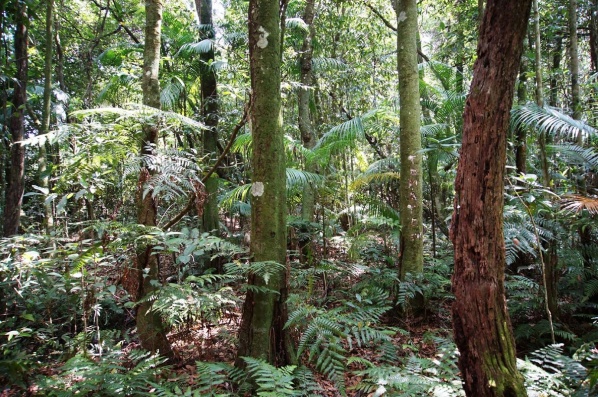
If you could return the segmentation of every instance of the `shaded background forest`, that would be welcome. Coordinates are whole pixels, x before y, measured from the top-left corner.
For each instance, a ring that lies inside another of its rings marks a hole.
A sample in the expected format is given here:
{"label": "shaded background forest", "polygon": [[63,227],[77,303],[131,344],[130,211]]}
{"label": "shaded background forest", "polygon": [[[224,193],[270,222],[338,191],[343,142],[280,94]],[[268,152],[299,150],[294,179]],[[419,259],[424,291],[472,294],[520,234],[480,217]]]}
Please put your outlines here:
{"label": "shaded background forest", "polygon": [[[146,17],[143,3],[129,0],[37,2],[3,1],[0,88],[2,132],[0,185],[4,239],[0,240],[0,378],[8,395],[245,395],[251,387],[259,395],[462,395],[450,315],[453,250],[449,235],[465,103],[474,64],[483,1],[418,1],[418,70],[421,111],[423,241],[422,266],[398,265],[401,251],[399,93],[397,66],[397,17],[390,1],[286,1],[281,48],[281,100],[286,166],[286,226],[289,281],[287,329],[296,346],[294,365],[277,367],[246,356],[243,369],[234,366],[240,317],[246,292],[261,290],[246,279],[255,273],[267,280],[281,269],[275,262],[250,262],[252,167],[252,139],[248,118],[250,90],[246,1],[215,2],[209,16],[199,13],[209,2],[164,2],[159,63],[159,105],[147,104],[142,85]],[[595,94],[598,57],[598,2],[591,0],[542,0],[528,28],[509,133],[504,215],[506,290],[513,331],[529,395],[590,395],[598,376],[596,365],[598,270],[594,221],[598,210]],[[167,333],[171,353],[142,350],[135,320],[141,306],[151,304],[151,312]],[[134,274],[145,246],[160,260],[159,272],[141,296]],[[151,196],[157,208],[156,225],[140,222],[140,201]],[[24,196],[20,207],[13,178],[22,163]],[[148,125],[158,132],[148,149]],[[19,29],[26,29],[25,47],[19,45]],[[26,52],[26,71],[18,64]]]}

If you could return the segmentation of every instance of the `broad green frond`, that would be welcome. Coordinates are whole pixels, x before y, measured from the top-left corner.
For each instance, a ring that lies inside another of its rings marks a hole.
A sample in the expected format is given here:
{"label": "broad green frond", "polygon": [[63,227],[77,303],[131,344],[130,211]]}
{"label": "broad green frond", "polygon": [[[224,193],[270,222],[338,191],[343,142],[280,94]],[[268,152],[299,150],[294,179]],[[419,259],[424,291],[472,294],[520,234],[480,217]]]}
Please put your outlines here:
{"label": "broad green frond", "polygon": [[585,148],[577,145],[565,144],[563,145],[551,145],[549,148],[562,154],[566,157],[569,164],[582,165],[587,166],[594,169],[598,169],[598,153],[593,147]]}
{"label": "broad green frond", "polygon": [[214,42],[210,39],[205,39],[201,41],[194,43],[187,43],[181,46],[179,50],[175,55],[184,54],[194,53],[199,54],[204,54],[214,50]]}
{"label": "broad green frond", "polygon": [[160,102],[162,106],[166,109],[173,110],[176,104],[180,97],[185,91],[185,84],[182,79],[177,76],[173,76],[164,86],[160,94]]}
{"label": "broad green frond", "polygon": [[102,116],[117,116],[116,122],[118,123],[120,120],[131,119],[137,120],[156,117],[163,117],[168,123],[177,123],[183,126],[195,129],[206,129],[206,127],[200,122],[174,112],[164,111],[145,105],[134,103],[125,104],[125,107],[106,107],[81,110],[73,112],[70,115],[77,117]]}
{"label": "broad green frond", "polygon": [[289,29],[298,29],[304,32],[309,32],[309,26],[304,22],[302,18],[296,17],[292,17],[294,18],[287,18],[285,22],[286,24],[286,28]]}
{"label": "broad green frond", "polygon": [[224,194],[220,199],[220,206],[226,209],[230,209],[235,203],[240,201],[242,202],[246,202],[249,191],[252,185],[250,184],[246,184],[237,187]]}
{"label": "broad green frond", "polygon": [[511,112],[511,128],[531,128],[543,133],[550,135],[558,135],[565,136],[571,139],[575,139],[580,135],[585,138],[596,133],[597,130],[580,120],[576,120],[556,108],[546,106],[542,108],[534,103],[529,103],[525,105],[516,107]]}
{"label": "broad green frond", "polygon": [[345,71],[349,69],[349,67],[342,60],[334,58],[319,57],[312,59],[312,68],[315,73],[325,72],[326,71]]}
{"label": "broad green frond", "polygon": [[312,185],[316,185],[320,184],[323,180],[322,176],[318,174],[310,172],[291,168],[286,168],[286,182],[287,190],[291,189],[298,186],[302,187],[308,184]]}

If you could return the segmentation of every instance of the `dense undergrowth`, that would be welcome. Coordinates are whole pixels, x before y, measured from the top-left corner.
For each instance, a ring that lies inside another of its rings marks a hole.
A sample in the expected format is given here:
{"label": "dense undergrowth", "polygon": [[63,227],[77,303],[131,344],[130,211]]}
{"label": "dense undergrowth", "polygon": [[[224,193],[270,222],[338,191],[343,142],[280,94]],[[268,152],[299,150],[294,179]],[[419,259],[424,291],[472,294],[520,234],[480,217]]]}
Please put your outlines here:
{"label": "dense undergrowth", "polygon": [[[451,339],[450,322],[450,252],[442,246],[437,258],[429,258],[423,275],[401,282],[391,261],[392,240],[372,239],[366,244],[343,233],[329,239],[326,254],[319,245],[309,266],[299,262],[291,250],[291,290],[287,327],[293,331],[298,363],[280,368],[246,357],[244,370],[233,367],[235,338],[248,272],[268,277],[276,263],[250,263],[242,246],[191,228],[175,233],[115,223],[91,224],[74,239],[26,235],[0,241],[1,317],[0,376],[5,393],[54,396],[86,395],[91,396],[244,396],[253,388],[258,396],[368,395],[373,396],[463,396],[456,360],[458,354]],[[532,270],[507,276],[510,309],[521,358],[517,364],[525,376],[530,396],[590,396],[598,378],[598,352],[594,345],[598,336],[594,322],[593,290],[570,288],[579,275],[572,270],[559,281],[569,292],[562,295],[561,318],[554,325],[558,344],[552,344],[536,276]],[[152,305],[171,328],[170,338],[179,358],[174,363],[140,350],[135,333],[134,314],[135,306],[121,282],[137,245],[151,242],[162,260],[162,285]],[[419,299],[424,305],[416,310],[409,304]],[[217,262],[217,269],[206,267]]]}

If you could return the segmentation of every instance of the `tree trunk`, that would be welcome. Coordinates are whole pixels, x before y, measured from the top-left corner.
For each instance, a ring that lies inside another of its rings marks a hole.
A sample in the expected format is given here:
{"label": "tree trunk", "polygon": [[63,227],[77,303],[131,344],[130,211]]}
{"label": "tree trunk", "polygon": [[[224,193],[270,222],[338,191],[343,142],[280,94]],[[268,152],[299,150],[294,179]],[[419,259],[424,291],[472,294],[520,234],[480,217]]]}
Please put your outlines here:
{"label": "tree trunk", "polygon": [[549,105],[555,107],[557,106],[558,102],[558,79],[560,66],[562,58],[562,52],[563,40],[562,36],[558,35],[555,38],[555,45],[552,57],[552,64],[550,82],[550,88]]}
{"label": "tree trunk", "polygon": [[474,66],[474,75],[465,109],[462,147],[455,187],[456,194],[451,236],[455,249],[454,273],[452,283],[456,300],[453,306],[453,319],[455,340],[460,352],[459,363],[466,395],[478,397],[493,396],[526,397],[522,376],[517,372],[515,346],[506,305],[504,285],[505,250],[503,230],[504,178],[506,159],[506,140],[513,97],[532,0],[488,0],[477,49],[478,57]]}
{"label": "tree trunk", "polygon": [[[47,0],[45,37],[46,37],[45,59],[44,72],[44,86],[41,133],[46,134],[50,131],[51,109],[52,79],[52,70],[53,14],[54,0]],[[49,179],[48,160],[50,144],[47,142],[40,147],[39,160],[39,172],[40,186],[49,190]],[[47,195],[44,193],[44,224],[47,234],[53,228],[54,224],[52,205],[51,202],[46,202]]]}
{"label": "tree trunk", "polygon": [[[204,156],[210,156],[213,162],[218,158],[218,135],[219,107],[217,89],[217,83],[215,71],[210,66],[214,59],[214,53],[213,48],[209,51],[201,54],[200,59],[200,74],[201,104],[202,120],[208,129],[203,132],[203,144]],[[202,220],[202,229],[207,232],[212,231],[217,231],[219,227],[218,207],[217,196],[219,184],[217,175],[214,175],[206,181],[205,185],[207,197],[204,204]],[[200,23],[202,27],[200,38],[214,40],[214,30],[212,18],[212,0],[196,0],[196,7]]]}
{"label": "tree trunk", "polygon": [[417,0],[399,0],[397,10],[397,38],[400,106],[400,144],[401,180],[399,196],[399,205],[401,217],[400,270],[400,277],[404,280],[406,273],[421,273],[423,269],[423,261],[422,168],[420,120],[421,114],[417,57]]}
{"label": "tree trunk", "polygon": [[[569,51],[570,63],[571,85],[571,101],[572,117],[577,120],[581,120],[581,103],[580,96],[579,73],[580,68],[579,63],[578,38],[577,33],[577,0],[569,0],[569,15],[568,13],[569,20],[568,24],[569,30]],[[578,143],[581,143],[582,134],[580,134],[578,138]]]}
{"label": "tree trunk", "polygon": [[[254,262],[271,261],[286,265],[286,198],[285,157],[281,119],[281,107],[280,84],[281,80],[280,33],[280,6],[278,0],[249,0],[249,45],[252,98],[250,114],[253,141],[251,205],[251,237],[250,250]],[[238,366],[243,366],[242,356],[249,356],[262,359],[277,365],[287,364],[290,360],[287,348],[287,334],[283,329],[287,316],[286,302],[287,296],[287,271],[277,269],[267,281],[261,276],[252,273],[249,278],[249,286],[243,308],[242,320],[239,332]],[[253,287],[266,288],[272,292],[257,290]]]}
{"label": "tree trunk", "polygon": [[[298,124],[301,135],[302,143],[305,148],[312,149],[316,143],[316,137],[311,120],[310,103],[311,94],[313,89],[313,76],[312,67],[313,47],[312,43],[315,35],[315,29],[313,25],[315,0],[307,0],[303,17],[303,21],[308,25],[308,32],[303,42],[301,51],[300,64],[300,79],[301,85],[298,91]],[[308,182],[303,189],[302,202],[302,219],[306,222],[313,222],[315,211],[315,189]],[[299,243],[300,256],[302,263],[306,263],[313,255],[311,247],[311,238],[309,237],[309,228],[305,227],[301,232]],[[306,169],[311,172],[315,171],[315,166],[307,164]]]}
{"label": "tree trunk", "polygon": [[18,2],[15,18],[16,22],[14,40],[16,71],[12,102],[13,106],[12,114],[9,121],[9,128],[11,135],[10,158],[10,167],[7,180],[5,212],[4,216],[3,235],[7,237],[18,234],[19,230],[21,209],[24,189],[25,147],[18,142],[24,139],[24,116],[27,99],[27,93],[26,89],[28,77],[28,34],[27,30],[28,20],[28,11],[26,2]]}
{"label": "tree trunk", "polygon": [[589,40],[590,50],[591,68],[591,72],[594,73],[598,72],[598,0],[591,0],[588,8],[589,18]]}
{"label": "tree trunk", "polygon": [[[524,174],[526,173],[527,153],[527,129],[520,126],[515,130],[515,162],[517,175]],[[519,74],[519,83],[517,91],[518,103],[520,105],[525,105],[527,101],[527,62],[522,61]]]}
{"label": "tree trunk", "polygon": [[[163,5],[161,0],[146,0],[145,5],[146,24],[145,33],[144,59],[142,85],[143,95],[143,104],[159,109],[160,105],[159,68],[160,59],[161,27]],[[136,322],[141,346],[153,353],[157,352],[171,359],[174,355],[166,335],[166,330],[161,318],[157,313],[152,311],[152,299],[140,304],[137,310]],[[139,279],[139,298],[146,296],[157,290],[155,283],[159,281],[159,257],[151,252],[152,246],[139,247],[136,260],[137,272]],[[143,195],[144,187],[152,174],[145,165],[141,169],[138,185],[137,200],[138,210],[137,219],[138,223],[147,226],[156,226],[157,205],[150,191]],[[144,139],[142,143],[141,153],[148,156],[153,152],[152,147],[158,142],[158,126],[154,124],[145,124],[143,127]],[[144,274],[144,269],[148,269],[147,274]]]}

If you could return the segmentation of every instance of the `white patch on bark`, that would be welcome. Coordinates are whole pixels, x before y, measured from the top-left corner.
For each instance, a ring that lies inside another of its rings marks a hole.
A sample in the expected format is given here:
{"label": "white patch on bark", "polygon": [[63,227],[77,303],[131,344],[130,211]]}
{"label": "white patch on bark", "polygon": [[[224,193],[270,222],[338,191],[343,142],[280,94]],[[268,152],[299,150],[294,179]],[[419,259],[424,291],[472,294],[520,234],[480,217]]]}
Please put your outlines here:
{"label": "white patch on bark", "polygon": [[254,196],[262,196],[264,192],[264,184],[261,182],[254,182],[252,185],[251,190],[251,194]]}
{"label": "white patch on bark", "polygon": [[406,20],[407,20],[407,16],[405,12],[403,11],[399,14],[398,19],[398,23],[400,23]]}
{"label": "white patch on bark", "polygon": [[257,42],[257,45],[258,47],[263,49],[267,47],[268,43],[267,36],[268,38],[269,34],[261,25],[258,29],[259,34],[260,32],[260,37]]}

